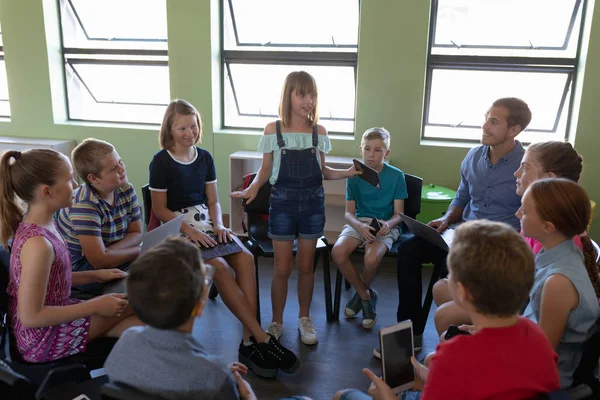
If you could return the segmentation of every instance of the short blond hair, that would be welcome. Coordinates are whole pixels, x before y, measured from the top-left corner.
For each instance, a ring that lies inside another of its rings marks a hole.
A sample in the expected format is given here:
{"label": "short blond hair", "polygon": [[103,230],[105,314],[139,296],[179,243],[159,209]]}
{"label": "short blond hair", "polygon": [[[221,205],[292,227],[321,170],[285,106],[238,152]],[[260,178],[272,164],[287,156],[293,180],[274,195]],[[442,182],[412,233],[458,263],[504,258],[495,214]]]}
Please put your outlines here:
{"label": "short blond hair", "polygon": [[366,130],[363,134],[361,142],[361,146],[365,146],[364,145],[367,140],[381,139],[383,142],[386,149],[390,149],[391,136],[389,132],[385,128],[381,127],[374,127]]}
{"label": "short blond hair", "polygon": [[534,281],[535,265],[533,252],[520,235],[510,226],[504,223],[481,220],[477,220],[463,223],[456,229],[451,248],[447,258],[448,266],[454,281],[462,283],[468,290],[472,297],[471,301],[477,312],[488,315],[503,317],[511,316],[519,312],[528,297]]}
{"label": "short blond hair", "polygon": [[195,115],[199,131],[199,134],[195,144],[201,142],[202,134],[202,121],[198,112],[194,106],[186,100],[180,99],[175,99],[168,105],[164,115],[159,134],[159,142],[161,149],[172,150],[174,143],[171,131],[174,120],[176,115]]}
{"label": "short blond hair", "polygon": [[88,138],[74,148],[71,155],[72,162],[77,175],[83,179],[85,183],[90,184],[92,183],[87,179],[89,174],[100,177],[102,169],[102,162],[106,156],[112,154],[115,150],[113,145],[105,141],[92,138]]}

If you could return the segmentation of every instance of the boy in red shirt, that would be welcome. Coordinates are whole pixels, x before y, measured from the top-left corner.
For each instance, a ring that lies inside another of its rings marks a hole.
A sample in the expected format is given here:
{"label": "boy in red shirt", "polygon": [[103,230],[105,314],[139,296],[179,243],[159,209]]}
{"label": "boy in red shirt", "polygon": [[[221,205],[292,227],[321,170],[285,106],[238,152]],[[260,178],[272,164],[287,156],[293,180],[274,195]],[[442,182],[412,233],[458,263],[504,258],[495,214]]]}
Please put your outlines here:
{"label": "boy in red shirt", "polygon": [[[421,400],[442,399],[500,399],[504,400],[525,399],[556,390],[560,388],[557,366],[557,356],[543,333],[535,323],[519,316],[519,312],[528,296],[534,280],[534,258],[530,249],[516,231],[506,224],[481,220],[463,223],[456,231],[447,261],[449,270],[448,283],[451,296],[456,303],[468,311],[474,324],[466,328],[472,335],[458,335],[438,345],[429,369],[412,359],[417,375],[424,384]],[[375,399],[397,399],[388,386],[370,371],[364,371],[373,381],[368,393]],[[340,399],[356,399],[352,396],[344,397]]]}

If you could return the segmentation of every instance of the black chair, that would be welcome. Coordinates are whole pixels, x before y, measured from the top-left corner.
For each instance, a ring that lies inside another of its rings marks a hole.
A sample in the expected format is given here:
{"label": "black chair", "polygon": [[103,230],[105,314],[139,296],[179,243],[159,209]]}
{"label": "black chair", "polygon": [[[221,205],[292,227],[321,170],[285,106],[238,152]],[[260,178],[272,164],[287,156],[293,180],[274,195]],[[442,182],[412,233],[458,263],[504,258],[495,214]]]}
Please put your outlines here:
{"label": "black chair", "polygon": [[[260,297],[258,265],[259,257],[265,257],[274,258],[274,253],[272,241],[268,236],[268,218],[264,216],[269,214],[271,185],[268,181],[260,188],[256,198],[249,204],[243,202],[245,212],[247,216],[248,234],[248,239],[245,244],[247,248],[251,251],[254,257],[257,291],[257,320],[261,323],[260,308]],[[314,273],[321,255],[323,256],[323,270],[325,297],[326,315],[327,321],[333,321],[331,301],[331,284],[329,260],[329,249],[326,237],[322,236],[317,242],[313,270]],[[254,173],[244,177],[245,182],[248,178],[251,182],[256,174]],[[297,249],[297,241],[294,241],[293,250],[293,254],[296,255]]]}
{"label": "black chair", "polygon": [[141,391],[130,386],[114,382],[110,382],[102,386],[101,391],[101,399],[104,400],[160,400],[164,398],[154,395],[150,395]]}
{"label": "black chair", "polygon": [[[405,174],[406,183],[408,196],[404,204],[404,214],[414,219],[420,212],[421,208],[422,178],[409,174]],[[341,271],[337,270],[335,289],[333,315],[334,320],[339,320],[341,293],[341,282],[343,277]],[[403,233],[401,237],[393,244],[391,249],[386,253],[385,257],[398,257],[398,248],[401,241],[414,236],[408,229],[404,223],[402,223],[402,229]],[[434,269],[431,279],[423,308],[423,312],[427,311],[428,314],[433,298],[432,292],[434,283],[439,279],[441,272]],[[345,279],[345,286],[346,290],[350,288],[349,282]],[[364,252],[364,249],[357,249],[358,252]]]}

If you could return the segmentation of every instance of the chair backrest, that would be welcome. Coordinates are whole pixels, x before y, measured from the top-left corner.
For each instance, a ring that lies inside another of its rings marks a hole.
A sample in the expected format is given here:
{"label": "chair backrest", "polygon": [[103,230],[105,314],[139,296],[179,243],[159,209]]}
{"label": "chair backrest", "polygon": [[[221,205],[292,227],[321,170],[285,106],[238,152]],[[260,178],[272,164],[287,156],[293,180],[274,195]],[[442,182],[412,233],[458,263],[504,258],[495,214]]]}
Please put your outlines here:
{"label": "chair backrest", "polygon": [[2,323],[4,315],[8,310],[8,296],[6,292],[8,285],[9,277],[10,259],[10,255],[9,251],[0,245],[0,324]]}
{"label": "chair backrest", "polygon": [[12,399],[34,399],[33,390],[28,379],[22,375],[16,372],[7,364],[4,361],[0,360],[0,392],[3,398]]}
{"label": "chair backrest", "polygon": [[421,210],[421,206],[422,186],[423,182],[422,178],[409,174],[405,174],[405,179],[407,188],[407,192],[408,196],[404,203],[404,214],[414,219],[419,214]]}
{"label": "chair backrest", "polygon": [[[244,199],[243,206],[247,216],[248,234],[250,239],[267,238],[268,230],[268,217],[270,202],[271,184],[267,181],[259,190],[255,199],[248,204]],[[250,182],[255,178],[256,173],[245,175],[244,180],[246,182]]]}
{"label": "chair backrest", "polygon": [[146,226],[147,228],[150,222],[150,218],[152,207],[151,192],[150,194],[149,184],[145,184],[147,185],[142,186],[142,196],[143,204],[144,222]]}

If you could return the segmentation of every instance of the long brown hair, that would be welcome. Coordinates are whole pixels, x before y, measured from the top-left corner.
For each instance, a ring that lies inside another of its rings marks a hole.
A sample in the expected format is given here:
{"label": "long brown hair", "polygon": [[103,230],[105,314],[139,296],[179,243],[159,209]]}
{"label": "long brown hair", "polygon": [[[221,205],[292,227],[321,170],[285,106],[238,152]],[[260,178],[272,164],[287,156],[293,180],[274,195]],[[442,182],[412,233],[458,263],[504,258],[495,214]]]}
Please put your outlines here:
{"label": "long brown hair", "polygon": [[180,99],[175,99],[168,105],[165,111],[159,134],[159,142],[161,149],[171,150],[174,145],[174,140],[171,131],[174,120],[176,115],[195,115],[199,131],[199,134],[196,143],[201,142],[202,134],[202,121],[198,112],[194,106],[186,100]]}
{"label": "long brown hair", "polygon": [[282,91],[279,106],[279,116],[282,121],[284,127],[289,127],[291,122],[291,115],[292,111],[291,106],[291,97],[293,92],[296,91],[299,95],[303,96],[308,93],[314,96],[314,109],[308,117],[307,123],[311,127],[317,124],[319,118],[318,109],[318,91],[315,79],[308,73],[304,71],[293,71],[286,77]]}
{"label": "long brown hair", "polygon": [[9,150],[4,153],[0,159],[0,177],[1,181],[0,188],[0,241],[6,248],[10,239],[16,230],[23,217],[23,210],[17,200],[16,196],[27,203],[34,200],[36,191],[39,185],[43,184],[51,186],[55,184],[61,172],[61,167],[64,162],[64,156],[52,149],[33,149],[22,152]]}
{"label": "long brown hair", "polygon": [[547,141],[531,144],[528,149],[528,152],[535,153],[537,161],[544,173],[554,173],[557,177],[566,178],[578,183],[583,167],[583,158],[573,147],[570,142],[562,141]]}
{"label": "long brown hair", "polygon": [[596,262],[596,255],[590,239],[586,232],[587,226],[591,213],[591,204],[588,195],[580,185],[568,179],[560,178],[544,179],[534,182],[528,190],[534,201],[537,213],[542,220],[550,222],[555,226],[556,230],[569,238],[580,235],[584,257],[584,262],[588,275],[596,293],[600,298],[600,279],[598,275],[598,266]]}

